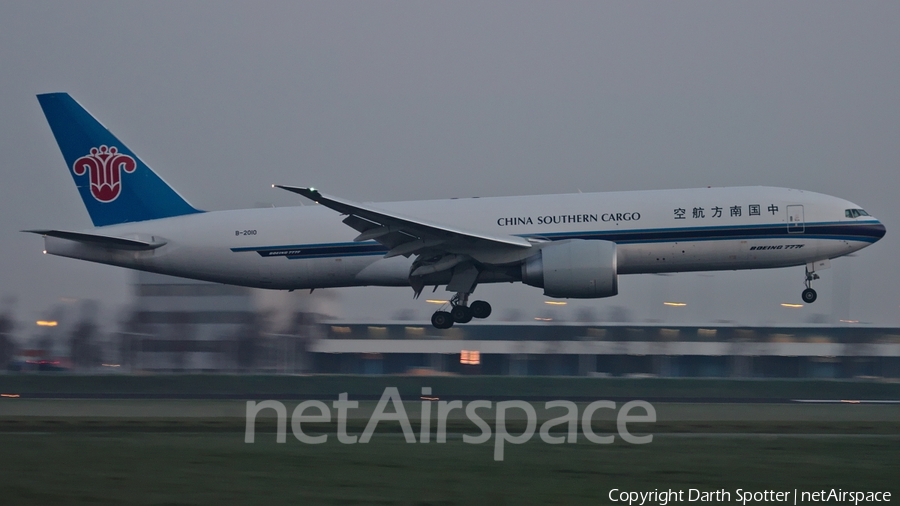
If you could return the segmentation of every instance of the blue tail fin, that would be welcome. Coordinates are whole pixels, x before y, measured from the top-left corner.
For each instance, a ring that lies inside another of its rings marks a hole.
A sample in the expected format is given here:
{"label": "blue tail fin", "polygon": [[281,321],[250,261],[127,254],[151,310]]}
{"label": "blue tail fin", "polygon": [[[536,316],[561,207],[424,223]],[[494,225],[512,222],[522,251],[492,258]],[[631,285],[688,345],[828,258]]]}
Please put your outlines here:
{"label": "blue tail fin", "polygon": [[188,203],[67,93],[51,93],[37,96],[45,115],[94,225],[101,226],[171,217],[201,212]]}

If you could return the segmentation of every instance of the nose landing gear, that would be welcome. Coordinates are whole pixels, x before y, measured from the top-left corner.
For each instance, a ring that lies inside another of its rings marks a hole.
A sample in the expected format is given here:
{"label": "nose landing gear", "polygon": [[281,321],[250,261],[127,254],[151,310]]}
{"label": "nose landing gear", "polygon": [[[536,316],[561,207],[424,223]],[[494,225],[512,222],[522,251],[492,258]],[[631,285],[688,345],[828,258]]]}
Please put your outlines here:
{"label": "nose landing gear", "polygon": [[814,303],[817,298],[817,294],[815,290],[811,288],[811,284],[812,280],[819,279],[819,277],[814,271],[810,271],[807,265],[806,272],[806,278],[805,283],[806,289],[804,289],[801,296],[803,301],[808,304]]}
{"label": "nose landing gear", "polygon": [[814,289],[810,288],[803,289],[802,296],[804,302],[809,304],[814,302],[817,298],[817,293]]}

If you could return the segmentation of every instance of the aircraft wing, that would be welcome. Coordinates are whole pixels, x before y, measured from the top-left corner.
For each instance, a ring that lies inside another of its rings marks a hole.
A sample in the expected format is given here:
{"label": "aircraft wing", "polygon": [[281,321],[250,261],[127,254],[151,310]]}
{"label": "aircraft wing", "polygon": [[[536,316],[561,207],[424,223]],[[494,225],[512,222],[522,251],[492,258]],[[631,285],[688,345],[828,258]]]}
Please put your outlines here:
{"label": "aircraft wing", "polygon": [[354,241],[374,240],[389,247],[386,258],[401,255],[407,256],[435,250],[446,253],[469,254],[474,250],[519,250],[531,248],[533,243],[521,237],[507,235],[497,236],[447,226],[409,217],[353,202],[326,195],[313,188],[306,188],[278,185],[272,186],[296,193],[347,216],[343,222],[361,233]]}

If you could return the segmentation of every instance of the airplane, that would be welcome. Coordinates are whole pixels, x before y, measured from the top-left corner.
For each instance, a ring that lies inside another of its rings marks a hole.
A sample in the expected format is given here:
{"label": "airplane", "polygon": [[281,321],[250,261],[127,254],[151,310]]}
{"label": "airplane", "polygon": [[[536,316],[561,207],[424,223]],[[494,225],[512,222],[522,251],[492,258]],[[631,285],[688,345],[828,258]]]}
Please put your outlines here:
{"label": "airplane", "polygon": [[192,206],[67,93],[49,93],[37,97],[94,226],[83,230],[25,230],[45,237],[44,253],[181,277],[250,287],[286,290],[360,286],[410,286],[417,298],[425,288],[443,286],[453,294],[448,310],[436,310],[430,321],[439,330],[491,315],[491,305],[483,300],[468,301],[478,284],[520,282],[541,289],[550,298],[604,298],[618,294],[617,276],[629,274],[760,269],[806,266],[802,301],[812,304],[818,295],[811,285],[831,259],[855,252],[883,238],[886,226],[857,205],[846,200],[808,191],[768,187],[710,188],[474,198],[375,203],[359,203],[329,195],[311,187],[272,185],[303,197],[319,205],[205,212]]}

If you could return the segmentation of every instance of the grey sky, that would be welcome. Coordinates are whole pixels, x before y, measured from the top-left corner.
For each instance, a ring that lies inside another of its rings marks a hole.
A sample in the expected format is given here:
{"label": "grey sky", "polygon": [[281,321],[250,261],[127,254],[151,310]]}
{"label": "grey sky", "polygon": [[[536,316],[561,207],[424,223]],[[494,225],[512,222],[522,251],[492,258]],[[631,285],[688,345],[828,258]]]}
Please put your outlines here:
{"label": "grey sky", "polygon": [[[884,222],[889,232],[882,241],[824,272],[817,304],[794,312],[777,304],[800,299],[802,268],[760,272],[623,277],[618,298],[573,304],[563,312],[590,305],[601,314],[613,305],[629,306],[638,319],[773,321],[794,322],[850,301],[844,317],[889,324],[900,324],[900,286],[894,262],[900,241],[900,99],[899,3],[891,2],[598,3],[520,2],[346,2],[225,4],[221,2],[5,2],[0,5],[0,161],[5,181],[0,187],[0,295],[16,295],[21,320],[35,319],[62,297],[99,299],[110,313],[129,300],[128,275],[121,269],[40,255],[41,239],[17,232],[28,227],[83,228],[91,224],[33,95],[68,90],[194,205],[207,210],[299,203],[295,196],[270,189],[270,183],[314,185],[330,193],[362,201],[708,186],[759,185],[794,187],[836,195],[858,203]],[[340,290],[346,317],[384,317],[407,307],[426,317],[430,308],[411,299],[411,289]],[[526,315],[547,311],[539,289],[519,285],[479,287],[477,294],[493,302],[499,313],[520,305]],[[690,303],[679,313],[660,306],[665,297]]]}

